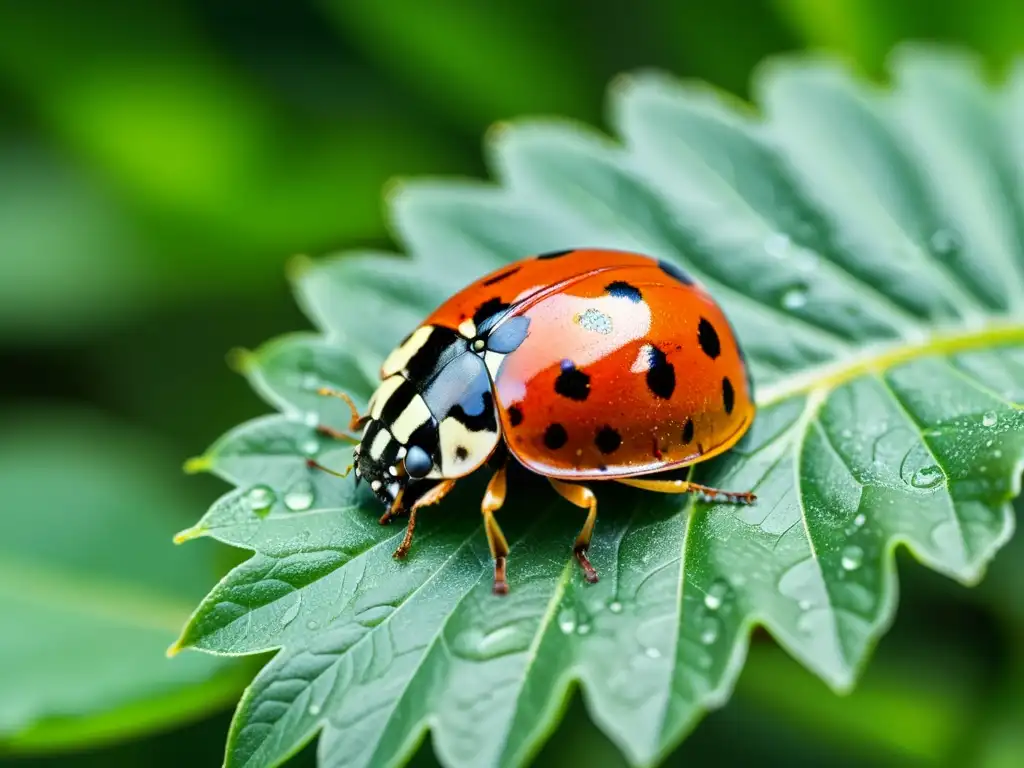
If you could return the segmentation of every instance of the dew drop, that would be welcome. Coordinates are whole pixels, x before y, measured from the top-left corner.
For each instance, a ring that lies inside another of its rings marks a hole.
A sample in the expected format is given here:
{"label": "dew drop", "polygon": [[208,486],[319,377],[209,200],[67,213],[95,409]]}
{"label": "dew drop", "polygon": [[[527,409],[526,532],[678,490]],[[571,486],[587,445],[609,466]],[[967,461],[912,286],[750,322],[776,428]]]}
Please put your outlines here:
{"label": "dew drop", "polygon": [[320,444],[314,437],[309,439],[305,440],[300,444],[299,449],[301,453],[307,456],[315,456],[320,448]]}
{"label": "dew drop", "polygon": [[245,497],[246,502],[251,510],[258,514],[266,514],[276,499],[274,492],[269,487],[262,485],[258,485],[249,490]]}
{"label": "dew drop", "polygon": [[911,479],[911,486],[923,489],[932,488],[940,484],[943,479],[943,474],[941,469],[936,465],[930,465],[916,470]]}
{"label": "dew drop", "polygon": [[993,452],[993,457],[997,459],[1002,457],[1002,451],[998,449],[994,451]]}
{"label": "dew drop", "polygon": [[858,529],[864,525],[866,521],[866,517],[864,513],[858,513],[853,521],[854,526]]}
{"label": "dew drop", "polygon": [[943,256],[949,256],[955,253],[959,246],[958,238],[955,233],[951,230],[943,228],[936,231],[932,234],[929,243],[932,250],[936,255]]}
{"label": "dew drop", "polygon": [[714,616],[708,616],[702,624],[700,635],[700,641],[706,645],[711,645],[718,639],[719,633],[719,622]]}
{"label": "dew drop", "polygon": [[319,388],[320,379],[315,373],[307,373],[303,375],[301,384],[302,388],[308,391],[312,391]]}
{"label": "dew drop", "polygon": [[314,620],[307,621],[307,629],[312,630],[316,630],[319,626],[318,622]]}
{"label": "dew drop", "polygon": [[301,481],[289,489],[284,496],[284,502],[287,508],[292,511],[303,511],[308,509],[312,506],[315,497],[312,485],[307,481]]}
{"label": "dew drop", "polygon": [[982,425],[987,428],[994,427],[998,421],[998,417],[995,411],[987,411],[983,416]]}
{"label": "dew drop", "polygon": [[306,426],[313,427],[317,426],[319,423],[319,415],[314,411],[307,411],[303,417],[303,421]]}
{"label": "dew drop", "polygon": [[558,626],[563,633],[567,635],[573,633],[576,628],[576,622],[574,616],[568,611],[564,611],[560,616],[558,620]]}
{"label": "dew drop", "polygon": [[774,232],[765,239],[764,246],[766,252],[773,257],[781,259],[787,256],[791,245],[791,241],[788,235],[780,232]]}
{"label": "dew drop", "polygon": [[655,647],[647,647],[644,651],[645,656],[651,659],[656,659],[662,656],[661,652]]}
{"label": "dew drop", "polygon": [[301,597],[299,597],[288,608],[282,615],[280,620],[282,627],[287,626],[295,620],[299,613],[301,605]]}
{"label": "dew drop", "polygon": [[841,557],[841,566],[846,571],[853,571],[859,568],[863,561],[864,554],[862,549],[855,545],[850,545],[843,550]]}
{"label": "dew drop", "polygon": [[621,613],[623,610],[623,604],[617,601],[612,601],[608,606],[610,612],[617,614]]}
{"label": "dew drop", "polygon": [[591,626],[588,624],[582,623],[578,625],[576,630],[577,634],[581,635],[585,635],[589,634],[591,630]]}
{"label": "dew drop", "polygon": [[803,284],[789,289],[782,295],[782,305],[789,310],[798,309],[806,305],[808,297],[808,289]]}
{"label": "dew drop", "polygon": [[308,713],[312,716],[317,716],[321,713],[321,709],[320,705],[314,704],[310,704],[308,708]]}
{"label": "dew drop", "polygon": [[801,611],[806,611],[810,609],[812,605],[811,601],[807,599],[803,599],[798,602],[798,606]]}
{"label": "dew drop", "polygon": [[727,596],[730,588],[727,581],[720,579],[712,583],[705,594],[704,603],[708,610],[715,611],[722,607],[723,602]]}

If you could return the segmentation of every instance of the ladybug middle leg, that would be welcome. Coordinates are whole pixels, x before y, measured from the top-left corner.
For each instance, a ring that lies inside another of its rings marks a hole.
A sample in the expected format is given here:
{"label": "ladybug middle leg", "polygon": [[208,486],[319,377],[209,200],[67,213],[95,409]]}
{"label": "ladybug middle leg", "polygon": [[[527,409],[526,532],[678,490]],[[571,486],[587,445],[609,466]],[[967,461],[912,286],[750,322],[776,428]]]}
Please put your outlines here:
{"label": "ladybug middle leg", "polygon": [[574,554],[583,570],[586,581],[595,584],[598,580],[598,575],[587,556],[597,515],[597,499],[591,490],[585,486],[561,481],[548,477],[549,482],[558,493],[569,502],[577,506],[588,510],[588,515],[574,545]]}

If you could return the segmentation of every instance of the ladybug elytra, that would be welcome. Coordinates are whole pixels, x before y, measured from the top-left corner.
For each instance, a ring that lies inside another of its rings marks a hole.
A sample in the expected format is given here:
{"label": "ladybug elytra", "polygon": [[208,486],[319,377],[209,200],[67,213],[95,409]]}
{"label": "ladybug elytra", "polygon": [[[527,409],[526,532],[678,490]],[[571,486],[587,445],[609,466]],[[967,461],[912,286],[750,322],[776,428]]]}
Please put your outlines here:
{"label": "ladybug elytra", "polygon": [[666,474],[720,454],[735,445],[753,423],[755,408],[745,362],[727,319],[709,294],[676,265],[637,254],[614,250],[578,249],[543,254],[501,267],[448,299],[394,349],[381,366],[381,382],[362,416],[347,395],[327,389],[320,393],[343,398],[352,409],[351,431],[363,429],[361,438],[324,428],[327,433],[356,442],[354,470],[387,508],[380,522],[408,512],[406,536],[394,555],[401,558],[409,552],[418,509],[437,502],[462,478],[487,463],[495,468],[481,505],[494,565],[494,592],[505,594],[508,546],[494,515],[506,497],[506,465],[512,460],[545,477],[563,498],[589,512],[573,549],[588,582],[598,581],[587,555],[598,504],[587,484],[608,480],[662,493],[697,492],[735,502],[753,502],[753,493],[716,490]]}

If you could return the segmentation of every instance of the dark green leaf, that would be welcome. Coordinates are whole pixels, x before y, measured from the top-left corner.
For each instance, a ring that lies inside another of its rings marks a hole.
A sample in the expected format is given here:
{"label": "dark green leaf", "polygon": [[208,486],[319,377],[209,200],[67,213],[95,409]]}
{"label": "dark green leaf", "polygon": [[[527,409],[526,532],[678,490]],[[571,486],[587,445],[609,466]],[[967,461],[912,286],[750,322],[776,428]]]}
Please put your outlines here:
{"label": "dark green leaf", "polygon": [[[571,687],[580,683],[591,717],[636,765],[652,764],[678,744],[704,711],[726,700],[745,658],[750,628],[760,623],[795,657],[838,691],[847,690],[895,611],[894,547],[905,544],[925,564],[966,584],[975,583],[1014,527],[1008,500],[1018,492],[1024,451],[1024,208],[1020,179],[1024,148],[1012,126],[1024,105],[1020,79],[987,91],[968,64],[942,53],[909,49],[895,59],[896,89],[872,92],[828,63],[778,62],[755,82],[766,120],[704,88],[649,74],[621,79],[613,89],[613,112],[624,146],[571,123],[533,122],[502,128],[490,145],[501,188],[418,182],[397,190],[394,218],[413,258],[345,255],[306,267],[297,275],[297,292],[326,339],[293,339],[247,357],[249,376],[286,415],[252,422],[227,435],[202,461],[237,485],[193,530],[254,551],[253,557],[214,589],[183,633],[181,644],[220,653],[282,649],[243,698],[228,744],[228,766],[278,765],[319,731],[323,766],[391,765],[408,757],[427,732],[444,765],[522,765],[552,730]],[[382,356],[445,296],[489,269],[527,254],[575,246],[627,247],[682,264],[709,288],[727,311],[751,360],[760,410],[752,430],[733,451],[695,469],[699,482],[758,493],[757,505],[738,507],[602,488],[592,559],[604,578],[588,586],[573,566],[569,544],[581,520],[537,478],[515,477],[501,519],[511,543],[511,595],[501,602],[490,594],[490,558],[475,514],[482,477],[462,484],[451,499],[424,516],[408,561],[391,559],[401,531],[376,526],[377,503],[350,484],[306,467],[306,455],[341,471],[349,461],[349,447],[313,441],[315,420],[343,427],[346,418],[333,401],[314,401],[286,381],[311,360],[317,383],[346,387],[360,397]]]}

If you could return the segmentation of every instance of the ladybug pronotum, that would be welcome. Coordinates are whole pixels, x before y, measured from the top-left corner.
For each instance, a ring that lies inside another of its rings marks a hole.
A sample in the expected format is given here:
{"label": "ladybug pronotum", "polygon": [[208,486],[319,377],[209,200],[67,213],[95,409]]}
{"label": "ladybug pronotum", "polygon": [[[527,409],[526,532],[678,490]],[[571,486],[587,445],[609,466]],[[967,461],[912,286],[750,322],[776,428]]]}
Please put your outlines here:
{"label": "ladybug pronotum", "polygon": [[547,478],[556,492],[588,513],[573,550],[588,582],[599,578],[587,556],[598,505],[589,484],[610,480],[661,493],[697,492],[734,502],[753,502],[753,493],[722,491],[673,477],[671,473],[729,450],[750,427],[756,412],[745,362],[727,319],[714,300],[679,267],[638,254],[612,250],[580,249],[547,253],[510,264],[484,276],[443,303],[388,356],[381,368],[381,382],[361,416],[347,394],[324,389],[320,393],[343,398],[352,409],[351,431],[363,429],[361,438],[322,427],[322,432],[353,441],[356,481],[364,479],[387,509],[380,522],[408,512],[406,535],[394,556],[401,558],[409,552],[418,508],[438,502],[459,479],[488,463],[494,470],[480,507],[494,563],[494,592],[505,594],[508,545],[495,518],[506,497],[506,468],[511,459]]}

